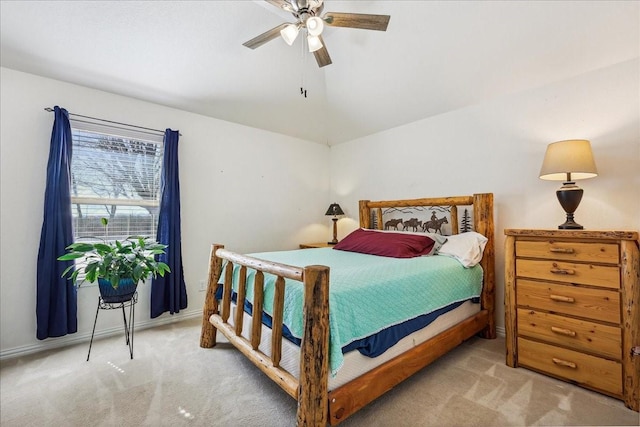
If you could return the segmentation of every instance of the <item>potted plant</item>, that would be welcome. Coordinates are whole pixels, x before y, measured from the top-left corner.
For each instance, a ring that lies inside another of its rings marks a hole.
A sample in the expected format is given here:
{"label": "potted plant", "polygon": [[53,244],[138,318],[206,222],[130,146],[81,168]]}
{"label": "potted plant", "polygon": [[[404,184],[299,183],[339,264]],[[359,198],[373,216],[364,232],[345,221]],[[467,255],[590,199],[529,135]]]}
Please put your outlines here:
{"label": "potted plant", "polygon": [[[65,269],[62,276],[68,276],[76,285],[80,274],[84,274],[84,280],[91,282],[98,281],[99,289],[104,302],[113,303],[128,301],[133,296],[140,280],[146,280],[157,275],[164,276],[165,272],[170,272],[168,265],[162,262],[156,261],[155,256],[159,254],[164,254],[167,246],[152,239],[139,236],[130,236],[124,240],[104,241],[96,243],[76,242],[67,247],[67,253],[57,258],[61,261],[66,261],[84,258],[84,264],[78,268],[74,264]],[[107,228],[108,218],[101,218],[102,224]]]}

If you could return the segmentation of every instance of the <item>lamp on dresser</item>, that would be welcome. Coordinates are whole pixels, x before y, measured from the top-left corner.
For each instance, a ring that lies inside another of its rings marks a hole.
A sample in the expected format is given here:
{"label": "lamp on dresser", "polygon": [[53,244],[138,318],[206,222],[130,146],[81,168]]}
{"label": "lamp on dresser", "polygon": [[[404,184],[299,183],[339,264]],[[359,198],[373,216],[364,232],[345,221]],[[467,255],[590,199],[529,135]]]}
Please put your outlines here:
{"label": "lamp on dresser", "polygon": [[337,220],[338,220],[337,216],[345,214],[338,203],[332,203],[329,207],[325,214],[327,216],[333,216],[332,220],[333,222],[333,240],[327,243],[331,245],[334,245],[338,243],[337,236]]}
{"label": "lamp on dresser", "polygon": [[566,222],[558,226],[559,229],[583,229],[583,226],[574,221],[574,213],[583,197],[583,190],[575,184],[575,180],[594,177],[598,175],[589,140],[565,140],[552,143],[548,145],[539,175],[540,179],[564,181],[563,185],[556,193],[558,199],[566,214]]}

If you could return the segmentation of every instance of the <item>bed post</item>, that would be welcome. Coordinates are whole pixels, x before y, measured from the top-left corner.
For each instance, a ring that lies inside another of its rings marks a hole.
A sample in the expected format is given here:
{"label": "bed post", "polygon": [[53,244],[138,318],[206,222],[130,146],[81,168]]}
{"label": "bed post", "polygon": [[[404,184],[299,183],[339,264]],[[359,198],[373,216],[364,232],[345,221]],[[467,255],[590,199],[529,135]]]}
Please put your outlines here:
{"label": "bed post", "polygon": [[219,244],[213,244],[211,249],[210,256],[207,293],[205,299],[203,310],[202,326],[201,330],[200,347],[205,348],[210,348],[216,346],[216,329],[209,321],[211,315],[218,313],[218,301],[216,298],[216,293],[222,269],[222,260],[216,256],[216,251],[225,247]]}
{"label": "bed post", "polygon": [[304,291],[304,304],[303,313],[304,331],[301,346],[300,373],[298,396],[297,427],[326,427],[328,420],[328,377],[329,355],[329,267],[313,265],[305,267],[303,275]]}
{"label": "bed post", "polygon": [[481,298],[482,308],[488,310],[488,326],[480,333],[483,338],[493,339],[496,338],[495,303],[495,258],[493,208],[493,193],[485,193],[483,194],[474,194],[474,218],[475,230],[479,233],[487,237],[488,241],[484,251],[481,263],[484,272],[482,298]]}
{"label": "bed post", "polygon": [[371,216],[370,209],[368,206],[368,200],[359,200],[359,213],[360,227],[363,228],[370,229]]}

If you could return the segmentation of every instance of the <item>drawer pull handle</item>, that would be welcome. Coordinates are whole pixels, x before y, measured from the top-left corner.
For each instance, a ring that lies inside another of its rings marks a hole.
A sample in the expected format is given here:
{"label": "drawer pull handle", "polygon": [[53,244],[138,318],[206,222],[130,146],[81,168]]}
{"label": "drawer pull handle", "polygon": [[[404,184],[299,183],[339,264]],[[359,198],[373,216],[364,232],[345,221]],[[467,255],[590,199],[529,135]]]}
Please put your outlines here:
{"label": "drawer pull handle", "polygon": [[565,366],[574,369],[578,368],[577,367],[575,363],[571,362],[556,358],[552,358],[553,363],[557,365]]}
{"label": "drawer pull handle", "polygon": [[560,302],[574,303],[575,301],[576,300],[572,297],[568,297],[564,296],[550,294],[549,297],[552,300]]}
{"label": "drawer pull handle", "polygon": [[553,253],[572,254],[574,253],[574,249],[572,248],[562,248],[552,247],[548,250]]}
{"label": "drawer pull handle", "polygon": [[557,268],[553,268],[549,271],[553,274],[566,275],[575,275],[575,270],[571,269],[563,269]]}
{"label": "drawer pull handle", "polygon": [[574,337],[576,336],[576,332],[568,329],[560,328],[552,326],[551,329],[552,332],[567,336]]}

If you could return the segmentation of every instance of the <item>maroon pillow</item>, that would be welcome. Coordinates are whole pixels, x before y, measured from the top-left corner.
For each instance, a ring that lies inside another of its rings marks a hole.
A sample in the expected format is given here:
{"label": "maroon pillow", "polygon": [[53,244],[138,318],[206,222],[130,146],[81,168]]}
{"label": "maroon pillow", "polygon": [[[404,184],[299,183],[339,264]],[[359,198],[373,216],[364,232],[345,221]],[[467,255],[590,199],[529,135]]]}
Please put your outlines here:
{"label": "maroon pillow", "polygon": [[334,249],[397,258],[406,258],[417,257],[430,254],[435,242],[427,236],[387,232],[383,233],[364,229],[357,229],[348,235],[340,242],[334,246]]}

